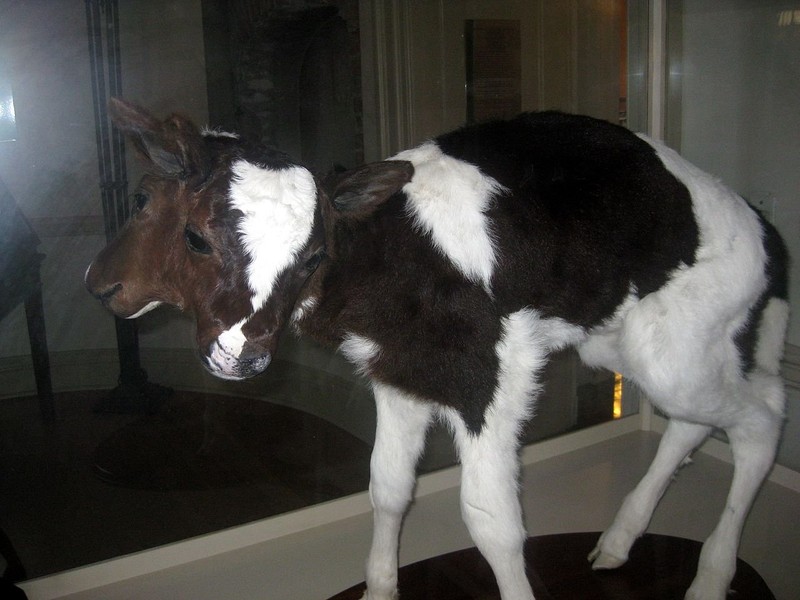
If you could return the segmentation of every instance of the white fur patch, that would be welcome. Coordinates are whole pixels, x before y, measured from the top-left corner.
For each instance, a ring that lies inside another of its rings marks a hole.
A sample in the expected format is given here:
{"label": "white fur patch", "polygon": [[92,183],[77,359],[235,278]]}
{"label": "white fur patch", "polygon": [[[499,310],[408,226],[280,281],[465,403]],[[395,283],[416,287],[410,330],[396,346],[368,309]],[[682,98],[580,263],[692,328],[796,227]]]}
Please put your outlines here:
{"label": "white fur patch", "polygon": [[742,375],[734,337],[746,321],[750,309],[766,287],[764,267],[766,260],[760,224],[756,216],[741,198],[714,178],[700,170],[662,144],[643,138],[652,144],[666,168],[688,188],[699,233],[699,244],[694,265],[678,267],[662,288],[640,299],[629,298],[609,324],[594,331],[580,350],[584,361],[616,370],[638,383],[659,408],[673,417],[689,421],[725,426],[738,408],[750,401],[742,394]]}
{"label": "white fur patch", "polygon": [[241,356],[247,340],[241,329],[248,319],[244,319],[228,329],[222,332],[212,344],[209,354],[205,359],[207,367],[217,377],[230,380],[241,380],[255,373],[263,371],[270,364],[271,356],[267,353],[261,356],[252,358],[247,361],[247,370],[249,374],[243,374]]}
{"label": "white fur patch", "polygon": [[314,310],[318,302],[317,298],[312,296],[305,299],[298,305],[295,308],[291,316],[291,322],[296,323],[301,320],[311,312]]}
{"label": "white fur patch", "polygon": [[218,346],[223,349],[228,354],[238,357],[241,353],[246,341],[246,338],[242,331],[242,327],[246,323],[246,319],[236,324],[229,329],[222,332],[217,339]]}
{"label": "white fur patch", "polygon": [[773,375],[778,375],[784,351],[784,338],[789,319],[790,308],[788,302],[773,297],[765,307],[758,330],[758,341],[755,354],[755,361],[758,366]]}
{"label": "white fur patch", "polygon": [[[492,401],[487,410],[479,438],[492,437],[493,444],[516,445],[518,429],[530,416],[533,406],[533,402],[541,387],[538,381],[538,375],[547,362],[551,351],[574,343],[585,335],[582,329],[557,319],[543,319],[534,309],[523,309],[505,316],[501,321],[502,333],[494,349],[499,360],[498,378]],[[440,414],[451,426],[460,445],[460,438],[467,439],[472,437],[458,412],[449,408],[440,408]],[[500,435],[502,439],[493,439]]]}
{"label": "white fur patch", "polygon": [[418,226],[430,235],[434,244],[469,280],[482,285],[489,292],[491,288],[491,280],[497,260],[491,228],[491,224],[485,214],[494,196],[504,192],[505,188],[492,178],[484,174],[475,166],[444,154],[434,142],[428,142],[416,148],[404,151],[396,155],[394,159],[411,161],[415,170],[413,178],[403,189],[409,199],[409,208]]}
{"label": "white fur patch", "polygon": [[[700,242],[697,252],[695,265],[683,272],[690,275],[692,285],[683,290],[687,294],[686,299],[690,301],[704,294],[710,302],[707,308],[710,312],[708,322],[717,322],[734,314],[744,313],[761,293],[766,283],[764,270],[766,257],[762,242],[762,229],[757,217],[744,200],[719,181],[691,164],[670,148],[644,136],[639,136],[653,146],[666,168],[687,187],[691,195],[694,214],[699,228]],[[709,290],[718,290],[719,298],[709,294]],[[675,280],[686,279],[676,275]],[[725,313],[719,313],[724,307]]]}
{"label": "white fur patch", "polygon": [[239,139],[240,136],[236,133],[229,132],[207,126],[206,126],[201,129],[201,135],[204,137],[221,137],[235,139]]}
{"label": "white fur patch", "polygon": [[208,357],[209,365],[216,376],[226,379],[241,379],[236,374],[240,356],[246,340],[241,328],[246,322],[246,318],[227,330],[223,331],[213,343]]}
{"label": "white fur patch", "polygon": [[[528,319],[537,319],[535,327],[537,337],[541,338],[549,352],[557,351],[576,344],[585,339],[587,334],[583,328],[568,322],[560,318],[541,318],[537,311],[531,309],[527,309],[519,312],[529,315]],[[521,313],[514,313],[511,317]]]}
{"label": "white fur patch", "polygon": [[[510,431],[517,433],[517,428],[529,417],[533,397],[539,390],[537,376],[546,363],[549,352],[544,329],[560,330],[547,320],[541,319],[536,311],[529,309],[524,309],[509,315],[502,320],[502,335],[495,348],[499,361],[499,374],[493,400],[487,412],[485,428],[486,433],[501,432],[505,435]],[[517,444],[516,438],[507,442]],[[494,422],[501,419],[504,424]],[[560,344],[562,335],[558,334]]]}
{"label": "white fur patch", "polygon": [[625,317],[639,300],[635,287],[631,286],[628,296],[618,307],[613,316],[600,325],[592,329],[584,342],[577,347],[581,359],[587,366],[595,368],[602,368],[623,373],[627,372],[619,348],[620,338],[623,322]]}
{"label": "white fur patch", "polygon": [[339,347],[339,349],[346,358],[355,365],[358,371],[366,376],[369,372],[370,363],[380,354],[381,348],[378,343],[365,337],[352,333],[348,333]]}
{"label": "white fur patch", "polygon": [[316,204],[316,188],[313,177],[309,171],[299,166],[276,170],[272,170],[241,160],[232,165],[233,178],[230,189],[231,206],[243,212],[244,216],[239,223],[240,238],[250,259],[247,269],[248,283],[254,294],[251,302],[254,312],[261,308],[271,293],[278,275],[290,265],[311,235]]}

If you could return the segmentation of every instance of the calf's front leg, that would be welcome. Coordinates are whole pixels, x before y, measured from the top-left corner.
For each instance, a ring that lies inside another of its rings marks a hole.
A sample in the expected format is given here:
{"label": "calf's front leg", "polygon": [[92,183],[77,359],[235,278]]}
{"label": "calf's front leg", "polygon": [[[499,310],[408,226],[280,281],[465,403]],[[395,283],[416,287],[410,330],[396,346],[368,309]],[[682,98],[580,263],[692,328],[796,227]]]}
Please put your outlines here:
{"label": "calf's front leg", "polygon": [[366,569],[367,590],[362,600],[393,600],[397,598],[397,580],[399,533],[404,515],[412,499],[416,476],[416,465],[423,450],[427,431],[433,416],[433,405],[417,400],[392,387],[377,383],[373,385],[377,411],[376,437],[371,459],[370,497],[373,508],[373,538]]}
{"label": "calf's front leg", "polygon": [[461,505],[462,515],[474,542],[494,572],[502,600],[535,600],[526,573],[526,565],[524,557],[524,544],[527,536],[518,495],[518,485],[519,463],[516,445],[494,436],[495,432],[484,433],[477,436],[467,433],[461,435],[457,433],[462,469],[461,492]]}
{"label": "calf's front leg", "polygon": [[461,505],[463,518],[477,547],[493,569],[502,600],[533,600],[534,596],[526,574],[524,544],[527,536],[523,521],[518,484],[520,466],[518,453],[520,432],[523,424],[529,417],[539,388],[536,376],[546,362],[547,354],[546,346],[539,337],[546,326],[534,311],[522,310],[503,319],[501,337],[494,347],[499,363],[496,388],[479,431],[468,427],[462,416],[453,411],[443,412],[452,427],[462,466],[461,491]]}

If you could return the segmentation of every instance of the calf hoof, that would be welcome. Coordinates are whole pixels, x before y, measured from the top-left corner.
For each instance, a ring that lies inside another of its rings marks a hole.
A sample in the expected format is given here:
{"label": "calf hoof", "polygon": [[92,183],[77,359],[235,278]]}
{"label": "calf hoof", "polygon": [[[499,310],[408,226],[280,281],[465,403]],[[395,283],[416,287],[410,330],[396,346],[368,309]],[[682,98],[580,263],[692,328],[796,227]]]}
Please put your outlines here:
{"label": "calf hoof", "polygon": [[716,575],[704,576],[698,575],[692,583],[685,595],[684,600],[725,600],[728,594],[728,582],[731,578],[720,575]]}
{"label": "calf hoof", "polygon": [[370,589],[367,589],[361,599],[362,600],[398,600],[398,594],[396,590],[388,594],[380,594],[371,592]]}
{"label": "calf hoof", "polygon": [[601,550],[601,546],[597,545],[588,556],[588,560],[592,563],[592,570],[605,570],[618,568],[627,562],[627,558],[621,558],[610,554]]}

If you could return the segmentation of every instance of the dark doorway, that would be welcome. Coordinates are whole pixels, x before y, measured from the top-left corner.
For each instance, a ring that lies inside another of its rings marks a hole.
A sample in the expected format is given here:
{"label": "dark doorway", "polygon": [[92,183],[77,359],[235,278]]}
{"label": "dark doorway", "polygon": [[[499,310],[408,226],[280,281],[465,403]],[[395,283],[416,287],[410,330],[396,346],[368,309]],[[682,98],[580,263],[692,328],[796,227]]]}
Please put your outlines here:
{"label": "dark doorway", "polygon": [[203,0],[204,35],[207,69],[209,114],[211,123],[233,130],[249,138],[278,147],[322,175],[336,166],[352,167],[364,161],[361,125],[360,60],[358,5],[354,0],[336,3],[255,1],[251,0]]}

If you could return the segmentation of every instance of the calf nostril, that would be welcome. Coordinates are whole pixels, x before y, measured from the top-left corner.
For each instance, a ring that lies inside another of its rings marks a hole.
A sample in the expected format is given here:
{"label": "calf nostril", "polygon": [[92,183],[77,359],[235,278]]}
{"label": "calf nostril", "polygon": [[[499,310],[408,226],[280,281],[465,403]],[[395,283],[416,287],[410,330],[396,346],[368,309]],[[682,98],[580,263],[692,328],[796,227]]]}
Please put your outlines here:
{"label": "calf nostril", "polygon": [[96,293],[95,296],[98,299],[104,302],[108,300],[118,292],[123,287],[121,283],[117,283],[112,286],[104,291]]}

